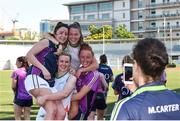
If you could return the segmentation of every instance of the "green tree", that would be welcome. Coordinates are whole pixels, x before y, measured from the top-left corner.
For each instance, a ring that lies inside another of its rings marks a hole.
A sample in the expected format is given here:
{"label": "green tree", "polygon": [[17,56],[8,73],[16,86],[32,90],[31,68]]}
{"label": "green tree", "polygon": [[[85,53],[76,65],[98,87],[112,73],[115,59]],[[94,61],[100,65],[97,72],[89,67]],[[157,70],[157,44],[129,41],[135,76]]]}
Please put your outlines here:
{"label": "green tree", "polygon": [[125,27],[126,26],[119,25],[115,31],[115,33],[116,37],[122,39],[131,38],[135,38],[135,35],[131,32],[128,31]]}
{"label": "green tree", "polygon": [[31,40],[31,32],[26,32],[24,36],[23,40]]}
{"label": "green tree", "polygon": [[9,37],[5,38],[5,40],[19,40],[19,38],[15,37]]}
{"label": "green tree", "polygon": [[[89,30],[91,34],[86,37],[85,39],[88,40],[93,39],[91,40],[96,40],[103,39],[103,35],[104,37],[104,39],[111,39],[112,37],[112,27],[109,25],[104,25],[100,27],[99,28],[94,25],[90,25],[88,28],[88,30]],[[103,30],[104,28],[104,32],[103,34]]]}

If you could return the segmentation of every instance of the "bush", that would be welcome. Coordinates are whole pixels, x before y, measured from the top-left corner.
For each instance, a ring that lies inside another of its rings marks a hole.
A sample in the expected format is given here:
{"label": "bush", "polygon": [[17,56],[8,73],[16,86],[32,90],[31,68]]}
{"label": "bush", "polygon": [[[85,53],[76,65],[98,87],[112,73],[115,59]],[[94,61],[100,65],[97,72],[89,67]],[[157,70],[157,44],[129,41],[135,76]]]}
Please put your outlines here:
{"label": "bush", "polygon": [[175,68],[176,66],[176,64],[174,63],[170,63],[166,66],[170,68]]}

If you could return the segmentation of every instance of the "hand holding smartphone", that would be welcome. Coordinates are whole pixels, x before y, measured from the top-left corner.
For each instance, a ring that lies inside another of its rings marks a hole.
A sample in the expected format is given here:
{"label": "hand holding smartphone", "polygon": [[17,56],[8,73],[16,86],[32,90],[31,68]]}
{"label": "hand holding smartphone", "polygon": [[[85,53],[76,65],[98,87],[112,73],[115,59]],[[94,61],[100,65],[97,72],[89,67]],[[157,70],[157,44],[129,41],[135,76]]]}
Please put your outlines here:
{"label": "hand holding smartphone", "polygon": [[123,80],[125,84],[133,84],[133,64],[129,63],[125,63],[123,66]]}

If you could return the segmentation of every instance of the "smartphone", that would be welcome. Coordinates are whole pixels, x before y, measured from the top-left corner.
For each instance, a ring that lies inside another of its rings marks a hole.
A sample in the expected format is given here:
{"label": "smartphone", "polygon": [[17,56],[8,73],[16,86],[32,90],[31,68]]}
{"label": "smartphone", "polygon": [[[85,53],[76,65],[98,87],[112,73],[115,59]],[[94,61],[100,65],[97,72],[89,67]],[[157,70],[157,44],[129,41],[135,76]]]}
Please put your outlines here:
{"label": "smartphone", "polygon": [[133,78],[132,80],[133,74],[133,64],[129,63],[125,63],[123,66],[124,70],[123,68],[123,75],[124,79],[123,80],[125,84],[133,84]]}

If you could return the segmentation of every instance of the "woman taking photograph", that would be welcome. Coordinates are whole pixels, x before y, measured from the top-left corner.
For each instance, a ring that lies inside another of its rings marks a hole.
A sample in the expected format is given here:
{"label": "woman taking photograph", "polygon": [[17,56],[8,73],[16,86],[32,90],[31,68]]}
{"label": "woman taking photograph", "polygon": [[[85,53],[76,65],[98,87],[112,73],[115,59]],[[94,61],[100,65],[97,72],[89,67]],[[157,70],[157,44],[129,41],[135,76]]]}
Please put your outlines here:
{"label": "woman taking photograph", "polygon": [[144,39],[139,41],[135,46],[133,50],[133,57],[134,61],[133,68],[133,75],[134,81],[138,86],[137,90],[129,97],[122,101],[119,101],[116,105],[113,111],[111,118],[111,120],[180,120],[180,95],[174,92],[175,91],[168,90],[160,80],[160,78],[165,68],[168,63],[168,54],[166,50],[166,48],[162,42],[156,39],[150,38],[146,38]]}

